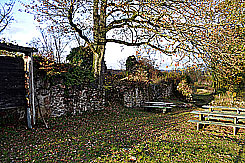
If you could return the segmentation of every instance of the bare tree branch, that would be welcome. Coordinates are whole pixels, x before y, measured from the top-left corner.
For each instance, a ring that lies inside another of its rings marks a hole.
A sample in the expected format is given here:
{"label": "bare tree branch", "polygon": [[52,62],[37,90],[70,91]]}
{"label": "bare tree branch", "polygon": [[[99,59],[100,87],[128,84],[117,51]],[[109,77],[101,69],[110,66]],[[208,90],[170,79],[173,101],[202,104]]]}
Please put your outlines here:
{"label": "bare tree branch", "polygon": [[12,10],[14,6],[15,2],[13,1],[11,1],[7,3],[4,3],[4,5],[0,4],[0,8],[1,6],[0,11],[0,33],[4,31],[14,19],[12,15]]}
{"label": "bare tree branch", "polygon": [[68,18],[70,25],[74,28],[77,33],[78,31],[79,36],[83,39],[86,41],[84,42],[90,43],[89,39],[84,35],[82,30],[78,28],[76,24],[73,23],[73,19],[74,9],[73,2],[70,6],[70,8],[68,12]]}

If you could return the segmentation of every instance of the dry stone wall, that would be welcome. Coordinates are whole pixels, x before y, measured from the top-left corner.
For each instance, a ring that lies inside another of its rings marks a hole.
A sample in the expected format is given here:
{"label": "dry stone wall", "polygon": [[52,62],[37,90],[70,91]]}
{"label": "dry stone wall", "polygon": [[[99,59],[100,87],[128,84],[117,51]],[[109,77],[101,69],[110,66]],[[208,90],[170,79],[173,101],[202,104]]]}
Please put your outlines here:
{"label": "dry stone wall", "polygon": [[166,83],[165,86],[154,85],[152,84],[146,85],[142,87],[143,83],[139,84],[129,87],[126,89],[125,89],[123,97],[124,101],[124,106],[127,107],[141,107],[144,103],[146,101],[160,101],[164,99],[164,98],[168,98],[173,95],[173,83],[169,82],[171,83]]}
{"label": "dry stone wall", "polygon": [[168,98],[172,96],[174,91],[174,85],[173,81],[170,81],[159,84],[152,84],[145,82],[125,81],[121,82],[120,82],[113,86],[109,88],[106,92],[106,98],[111,104],[111,102],[123,104],[126,107],[141,107],[144,103],[146,101],[160,101],[164,99],[164,98]]}
{"label": "dry stone wall", "polygon": [[90,111],[99,110],[103,109],[103,107],[105,103],[104,94],[105,96],[104,90],[100,90],[91,88],[87,86],[74,87],[70,87],[66,88],[61,79],[58,83],[58,84],[53,85],[49,82],[44,80],[43,81],[41,77],[37,77],[39,78],[36,78],[35,90],[36,102],[36,109],[38,109],[38,116],[40,116],[40,114],[39,107],[40,109],[42,114],[46,117],[57,117],[68,113],[71,114],[80,114],[85,111]]}

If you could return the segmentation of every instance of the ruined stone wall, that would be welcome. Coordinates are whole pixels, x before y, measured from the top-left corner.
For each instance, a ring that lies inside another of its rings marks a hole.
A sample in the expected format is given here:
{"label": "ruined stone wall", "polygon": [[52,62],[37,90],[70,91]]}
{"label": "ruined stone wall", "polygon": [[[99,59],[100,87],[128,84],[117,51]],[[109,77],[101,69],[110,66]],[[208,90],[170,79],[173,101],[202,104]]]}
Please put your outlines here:
{"label": "ruined stone wall", "polygon": [[152,84],[146,85],[142,87],[143,84],[139,84],[132,87],[127,87],[129,88],[125,89],[123,97],[124,101],[124,106],[127,107],[141,107],[144,103],[146,101],[161,101],[165,98],[168,98],[173,95],[173,83],[167,83],[163,86],[155,85]]}
{"label": "ruined stone wall", "polygon": [[60,116],[66,114],[80,114],[85,111],[88,111],[99,110],[103,109],[103,105],[105,104],[105,100],[104,96],[105,96],[104,90],[100,90],[91,88],[87,86],[82,86],[70,87],[66,88],[64,84],[63,85],[62,80],[58,82],[58,84],[53,85],[49,82],[44,80],[40,77],[38,77],[37,79],[36,77],[35,92],[36,100],[35,105],[36,103],[36,109],[38,109],[38,116],[40,116],[39,106],[41,111],[41,113],[46,117],[50,117],[48,116],[55,117]]}

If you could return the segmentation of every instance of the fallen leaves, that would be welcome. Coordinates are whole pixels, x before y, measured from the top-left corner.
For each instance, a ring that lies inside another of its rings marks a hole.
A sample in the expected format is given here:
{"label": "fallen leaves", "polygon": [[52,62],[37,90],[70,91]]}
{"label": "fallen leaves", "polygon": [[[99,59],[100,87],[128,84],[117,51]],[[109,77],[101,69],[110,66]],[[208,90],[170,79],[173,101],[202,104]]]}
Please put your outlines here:
{"label": "fallen leaves", "polygon": [[121,162],[127,161],[138,162],[150,162],[158,160],[158,162],[165,162],[182,161],[186,162],[191,161],[198,162],[198,160],[205,161],[207,158],[211,163],[221,156],[224,161],[231,162],[241,155],[239,151],[245,146],[237,143],[237,141],[243,141],[245,136],[243,132],[235,138],[231,139],[217,136],[208,131],[199,132],[195,131],[195,127],[191,124],[186,122],[193,116],[187,112],[180,112],[166,114],[145,112],[137,110],[116,107],[114,108],[108,108],[102,111],[98,112],[85,113],[80,116],[55,118],[47,120],[51,127],[49,130],[39,125],[35,131],[23,130],[19,130],[12,128],[1,128],[0,138],[1,138],[0,152],[1,161],[6,162],[21,162],[25,161],[30,162],[35,160],[50,161],[54,160],[68,162],[68,161],[89,162],[110,162],[114,161]]}

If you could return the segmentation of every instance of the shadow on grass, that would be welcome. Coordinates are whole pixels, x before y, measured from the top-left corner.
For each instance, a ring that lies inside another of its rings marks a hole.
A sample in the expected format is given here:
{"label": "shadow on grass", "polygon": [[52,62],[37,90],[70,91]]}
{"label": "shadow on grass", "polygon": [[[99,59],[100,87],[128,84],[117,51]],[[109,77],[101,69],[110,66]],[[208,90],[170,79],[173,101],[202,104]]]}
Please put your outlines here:
{"label": "shadow on grass", "polygon": [[212,101],[213,99],[214,101],[214,94],[194,94],[193,97],[193,101],[195,101],[195,102],[194,104],[198,107],[202,107],[200,106],[206,105]]}

